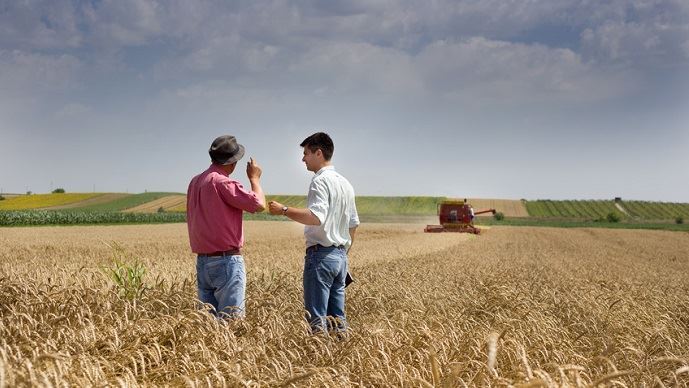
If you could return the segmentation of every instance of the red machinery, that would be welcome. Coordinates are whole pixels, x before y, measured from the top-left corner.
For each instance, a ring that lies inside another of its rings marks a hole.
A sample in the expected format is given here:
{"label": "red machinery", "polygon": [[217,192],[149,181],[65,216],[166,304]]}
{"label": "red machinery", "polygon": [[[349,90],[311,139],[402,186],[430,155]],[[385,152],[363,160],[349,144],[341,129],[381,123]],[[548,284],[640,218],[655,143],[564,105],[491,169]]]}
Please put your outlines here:
{"label": "red machinery", "polygon": [[475,212],[470,204],[465,201],[453,200],[447,200],[439,203],[437,213],[439,217],[440,225],[427,225],[423,232],[432,233],[451,232],[479,234],[481,230],[473,225],[473,219],[475,215],[487,213],[496,213],[496,209],[488,209]]}

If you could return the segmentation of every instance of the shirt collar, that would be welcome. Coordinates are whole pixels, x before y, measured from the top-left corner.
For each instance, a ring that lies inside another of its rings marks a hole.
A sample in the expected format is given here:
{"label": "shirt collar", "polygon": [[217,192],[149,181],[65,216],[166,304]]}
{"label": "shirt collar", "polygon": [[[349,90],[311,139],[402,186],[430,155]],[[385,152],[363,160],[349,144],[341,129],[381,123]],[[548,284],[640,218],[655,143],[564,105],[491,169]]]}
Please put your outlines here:
{"label": "shirt collar", "polygon": [[229,176],[229,174],[223,170],[222,166],[212,163],[210,167],[207,169],[210,171],[216,172],[224,176]]}
{"label": "shirt collar", "polygon": [[323,167],[314,174],[317,176],[324,172],[324,171],[329,170],[334,170],[334,166],[332,165],[328,165]]}

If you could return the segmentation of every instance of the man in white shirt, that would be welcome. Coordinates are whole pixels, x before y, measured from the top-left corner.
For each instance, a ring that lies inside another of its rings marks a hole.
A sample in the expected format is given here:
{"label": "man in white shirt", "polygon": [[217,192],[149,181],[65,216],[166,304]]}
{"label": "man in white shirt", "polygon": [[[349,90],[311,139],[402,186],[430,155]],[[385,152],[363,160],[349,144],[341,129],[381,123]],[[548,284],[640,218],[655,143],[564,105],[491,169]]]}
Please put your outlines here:
{"label": "man in white shirt", "polygon": [[335,148],[332,140],[326,133],[318,132],[305,139],[299,146],[304,147],[302,160],[306,165],[307,170],[315,173],[310,185],[307,200],[307,208],[288,207],[274,201],[269,203],[270,214],[282,215],[305,225],[306,252],[303,276],[304,302],[308,320],[313,333],[331,330],[338,332],[346,331],[347,325],[345,310],[345,282],[348,276],[348,252],[351,247],[359,221],[355,203],[355,195],[352,185],[336,171],[330,162]]}

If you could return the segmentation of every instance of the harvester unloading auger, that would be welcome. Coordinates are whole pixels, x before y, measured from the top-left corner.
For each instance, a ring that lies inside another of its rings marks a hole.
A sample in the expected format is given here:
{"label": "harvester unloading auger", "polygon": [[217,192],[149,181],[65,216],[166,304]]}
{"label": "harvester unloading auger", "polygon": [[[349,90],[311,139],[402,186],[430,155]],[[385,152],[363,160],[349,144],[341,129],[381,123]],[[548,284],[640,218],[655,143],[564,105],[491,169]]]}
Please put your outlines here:
{"label": "harvester unloading auger", "polygon": [[475,215],[489,213],[496,214],[496,209],[487,209],[478,211],[474,211],[471,205],[465,201],[455,200],[445,200],[438,204],[437,209],[440,225],[427,225],[423,232],[430,233],[452,232],[480,234],[481,229],[473,225],[473,219]]}

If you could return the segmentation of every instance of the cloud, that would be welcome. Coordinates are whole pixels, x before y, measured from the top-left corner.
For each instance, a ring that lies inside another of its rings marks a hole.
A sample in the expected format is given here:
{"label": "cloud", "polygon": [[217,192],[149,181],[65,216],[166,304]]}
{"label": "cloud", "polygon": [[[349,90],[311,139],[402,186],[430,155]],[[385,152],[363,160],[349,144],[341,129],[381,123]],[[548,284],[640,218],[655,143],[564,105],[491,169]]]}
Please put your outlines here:
{"label": "cloud", "polygon": [[[181,0],[105,0],[97,2],[47,1],[32,0],[24,3],[12,2],[0,14],[2,37],[0,67],[11,70],[4,79],[19,89],[22,84],[27,93],[37,93],[43,87],[15,64],[19,56],[33,56],[31,69],[38,69],[43,82],[58,88],[76,77],[89,85],[87,78],[136,76],[150,84],[152,95],[163,89],[191,89],[209,82],[240,90],[260,90],[322,96],[352,93],[409,96],[420,99],[435,95],[510,99],[527,95],[534,99],[604,99],[632,92],[646,79],[653,79],[668,66],[686,66],[689,52],[687,17],[689,8],[683,0],[616,0],[605,2],[558,0],[519,2],[496,0],[433,1],[420,8],[415,1],[296,1],[234,2],[203,0],[191,4]],[[41,61],[56,62],[54,71],[40,65]],[[566,35],[549,38],[543,31]],[[76,75],[70,68],[85,70]],[[44,73],[67,73],[60,77]]]}
{"label": "cloud", "polygon": [[[153,66],[159,80],[180,79],[187,75],[224,79],[242,85],[282,88],[298,83],[308,88],[329,91],[363,89],[384,92],[420,90],[422,84],[427,91],[486,86],[489,94],[502,94],[510,88],[582,97],[587,93],[602,98],[634,90],[633,78],[654,77],[654,73],[670,64],[682,66],[687,60],[687,6],[676,0],[618,0],[604,3],[561,0],[518,2],[496,0],[440,1],[421,7],[410,1],[346,2],[293,2],[235,3],[231,6],[207,1],[189,19],[199,23],[194,27],[191,23],[180,29],[163,28],[163,33],[176,30],[180,51]],[[574,42],[547,38],[549,29],[570,35]],[[172,9],[184,3],[173,3],[163,15],[179,15]],[[163,26],[172,20],[163,18]]]}
{"label": "cloud", "polygon": [[661,68],[667,66],[689,64],[689,56],[683,48],[689,35],[689,25],[683,25],[667,23],[657,21],[653,23],[621,22],[607,22],[593,28],[587,28],[581,33],[583,53],[588,57],[594,58],[600,62],[625,63],[636,68],[641,66]]}
{"label": "cloud", "polygon": [[[179,76],[178,66],[189,71],[215,72],[220,66],[243,67],[250,71],[255,67],[263,68],[273,60],[287,60],[324,44],[361,44],[401,50],[413,55],[437,41],[458,41],[481,37],[487,40],[543,45],[574,50],[588,61],[600,64],[624,62],[627,67],[654,66],[664,63],[681,63],[687,60],[686,47],[688,31],[689,7],[685,0],[616,0],[607,2],[560,0],[545,0],[508,2],[503,0],[437,0],[420,7],[413,1],[296,1],[231,2],[203,0],[191,4],[185,1],[127,0],[107,0],[92,2],[30,0],[26,2],[9,2],[0,13],[0,41],[5,49],[81,48],[98,51],[126,50],[131,47],[166,45],[169,49],[162,62],[151,64],[160,78]],[[579,41],[562,41],[543,33],[544,29],[570,36]]]}
{"label": "cloud", "polygon": [[[430,43],[418,53],[411,53],[398,48],[377,46],[368,43],[342,42],[320,42],[301,52],[287,52],[283,48],[268,52],[250,53],[260,51],[257,47],[243,47],[237,40],[233,57],[211,52],[201,57],[203,61],[193,63],[197,72],[207,72],[213,75],[214,82],[201,81],[182,86],[162,96],[169,104],[172,99],[192,101],[201,106],[216,106],[244,104],[241,100],[254,101],[262,99],[268,104],[280,97],[303,100],[349,96],[385,96],[389,100],[415,100],[421,103],[438,98],[482,102],[490,101],[539,102],[548,103],[560,101],[591,102],[622,96],[638,88],[637,74],[632,71],[598,69],[573,50],[547,47],[543,45],[505,42],[476,37],[462,40],[443,40]],[[190,56],[182,62],[189,67]]]}
{"label": "cloud", "polygon": [[401,50],[376,46],[366,43],[341,43],[323,44],[313,47],[297,57],[286,69],[296,84],[301,84],[321,92],[332,92],[337,94],[365,90],[371,93],[393,94],[400,93],[414,93],[420,91],[422,87],[411,55]]}
{"label": "cloud", "polygon": [[164,7],[155,1],[143,0],[105,0],[101,2],[88,4],[83,7],[84,18],[92,34],[92,44],[121,47],[142,45],[159,36],[164,35],[163,25],[165,16]]}
{"label": "cloud", "polygon": [[443,93],[462,94],[466,97],[475,97],[522,100],[527,98],[536,100],[557,97],[583,100],[605,98],[621,94],[630,88],[631,75],[620,72],[614,74],[601,71],[583,61],[581,56],[569,49],[555,49],[536,44],[530,45],[490,40],[478,37],[460,41],[438,41],[426,47],[416,59],[417,67],[429,89]]}
{"label": "cloud", "polygon": [[65,54],[54,54],[50,55],[16,50],[0,50],[0,120],[3,134],[13,131],[19,131],[23,127],[33,127],[46,113],[52,103],[61,99],[55,95],[63,95],[74,90],[79,82],[78,75],[83,66],[80,60],[73,56]]}
{"label": "cloud", "polygon": [[85,105],[78,103],[69,103],[61,108],[56,112],[55,116],[60,119],[68,119],[77,118],[85,115],[93,111],[91,108]]}
{"label": "cloud", "polygon": [[79,47],[84,41],[83,33],[79,29],[80,16],[76,7],[70,1],[51,1],[30,0],[26,1],[3,1],[0,10],[0,47],[7,49],[54,49]]}
{"label": "cloud", "polygon": [[212,75],[226,74],[231,71],[235,74],[248,73],[259,73],[265,70],[277,62],[281,49],[275,46],[244,40],[239,35],[214,36],[202,46],[194,49],[186,55],[180,58],[175,58],[170,62],[163,62],[158,67],[159,75],[168,74],[174,74],[181,71],[201,72]]}
{"label": "cloud", "polygon": [[71,55],[65,54],[50,55],[18,50],[0,50],[0,84],[2,88],[0,93],[12,95],[32,94],[66,88],[73,84],[82,65],[79,59]]}

